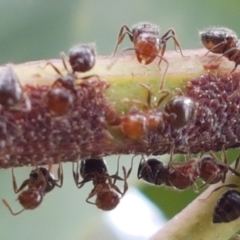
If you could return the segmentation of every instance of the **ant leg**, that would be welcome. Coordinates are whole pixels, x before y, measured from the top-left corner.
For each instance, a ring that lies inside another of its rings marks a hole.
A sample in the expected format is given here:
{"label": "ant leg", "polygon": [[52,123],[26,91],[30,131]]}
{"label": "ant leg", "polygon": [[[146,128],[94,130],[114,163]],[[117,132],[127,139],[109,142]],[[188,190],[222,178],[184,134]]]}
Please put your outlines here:
{"label": "ant leg", "polygon": [[[122,169],[124,174],[124,188],[122,194],[122,198],[124,196],[128,189],[128,186],[127,179],[129,176],[131,172],[130,169],[132,170],[132,165],[128,172],[127,174],[126,169],[123,165]],[[133,161],[133,158],[132,159]]]}
{"label": "ant leg", "polygon": [[115,174],[110,176],[110,178],[114,178],[113,184],[115,184],[117,180],[120,180],[116,178],[120,177],[118,176],[119,170],[119,163],[121,155],[119,155],[117,162],[117,170]]}
{"label": "ant leg", "polygon": [[[110,70],[113,66],[119,59],[120,58],[116,58],[105,68],[108,70]],[[123,48],[119,54],[119,56],[122,56],[125,51],[134,50],[135,52],[135,48],[125,48],[124,50]]]}
{"label": "ant leg", "polygon": [[208,50],[206,54],[203,55],[205,56],[211,52],[213,51],[211,50],[215,50],[213,49],[217,48],[223,44],[226,44],[228,42],[225,40],[221,42],[214,46],[209,50]]}
{"label": "ant leg", "polygon": [[14,192],[17,194],[18,193],[22,190],[23,190],[23,188],[27,186],[29,183],[29,179],[25,180],[18,189],[17,184],[17,182],[15,177],[13,167],[12,169],[12,180]]}
{"label": "ant leg", "polygon": [[[62,163],[59,163],[58,172],[57,171],[58,179],[55,180],[55,185],[60,188],[62,187],[63,183],[63,170]],[[59,180],[60,182],[58,185]]]}
{"label": "ant leg", "polygon": [[2,199],[3,204],[7,207],[11,214],[15,216],[23,212],[25,209],[23,209],[18,212],[14,213],[12,209],[8,203],[5,199]]}
{"label": "ant leg", "polygon": [[147,165],[146,160],[145,161],[143,154],[142,156],[139,163],[138,167],[137,178],[140,179],[142,178],[142,175],[140,175],[141,167],[144,161],[145,166],[144,164],[145,167]]}
{"label": "ant leg", "polygon": [[101,190],[102,187],[101,184],[100,185],[96,185],[92,191],[90,193],[86,200],[87,203],[95,205],[97,204],[94,202],[89,201],[89,199],[93,197],[98,194]]}
{"label": "ant leg", "polygon": [[174,146],[173,144],[170,148],[170,161],[169,159],[168,168],[171,164],[173,159],[174,150]]}
{"label": "ant leg", "polygon": [[[126,174],[126,179],[129,177],[132,171],[133,165],[133,159],[138,155],[134,155],[131,160],[131,164],[130,168]],[[126,169],[125,170],[126,172]]]}
{"label": "ant leg", "polygon": [[[133,41],[133,37],[131,31],[128,27],[129,26],[123,25],[120,30],[118,35],[118,39],[113,53],[112,56],[113,57],[116,53],[119,45],[120,45],[124,38],[126,34],[128,35],[131,41]],[[125,29],[125,33],[124,31]]]}
{"label": "ant leg", "polygon": [[74,180],[75,183],[78,188],[79,178],[79,162],[77,162],[77,166],[75,171],[74,166],[74,161],[72,164],[72,172]]}
{"label": "ant leg", "polygon": [[179,50],[181,55],[184,57],[185,57],[182,52],[182,49],[180,44],[177,38],[174,30],[173,29],[169,29],[161,38],[161,39],[164,43],[164,44],[171,38],[172,38],[174,42],[174,47],[176,52],[177,51],[177,47],[176,49],[177,46]]}
{"label": "ant leg", "polygon": [[234,170],[236,170],[238,166],[240,159],[240,153],[235,162]]}
{"label": "ant leg", "polygon": [[156,56],[160,58],[160,61],[158,63],[158,67],[160,70],[160,64],[162,60],[167,64],[167,65],[164,71],[162,79],[160,85],[160,90],[161,92],[165,84],[165,80],[166,80],[165,78],[169,67],[169,63],[162,55],[158,55]]}
{"label": "ant leg", "polygon": [[213,190],[207,198],[203,199],[198,199],[202,201],[203,200],[208,200],[206,199],[210,198],[211,195],[215,192],[221,189],[222,188],[226,187],[231,188],[239,188],[240,186],[239,186],[235,184],[225,184],[227,185],[223,185],[218,187]]}
{"label": "ant leg", "polygon": [[162,103],[164,100],[170,93],[168,90],[161,90],[160,94],[161,93],[165,93],[165,95],[163,97],[159,98],[158,102],[157,103],[157,107],[159,107]]}
{"label": "ant leg", "polygon": [[54,65],[54,64],[48,61],[49,62],[46,62],[45,66],[42,68],[44,68],[49,65],[60,75],[62,76],[62,74],[59,69],[55,66]]}
{"label": "ant leg", "polygon": [[151,107],[151,103],[152,93],[150,89],[150,87],[143,83],[139,83],[139,85],[145,89],[146,89],[147,93],[147,106],[149,110]]}
{"label": "ant leg", "polygon": [[62,53],[61,51],[60,56],[62,60],[63,65],[67,72],[69,73],[69,71],[67,67],[66,61],[65,60],[69,61],[69,59],[67,55],[63,52]]}

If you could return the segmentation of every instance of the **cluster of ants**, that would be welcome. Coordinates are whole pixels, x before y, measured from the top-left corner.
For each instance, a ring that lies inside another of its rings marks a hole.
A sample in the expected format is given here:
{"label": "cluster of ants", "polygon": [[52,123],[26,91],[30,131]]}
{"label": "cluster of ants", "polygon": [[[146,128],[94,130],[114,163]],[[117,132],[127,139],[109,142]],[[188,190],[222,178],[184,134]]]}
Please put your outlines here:
{"label": "cluster of ants", "polygon": [[[228,165],[225,156],[223,162],[219,162],[213,153],[182,163],[172,163],[173,150],[168,166],[154,158],[139,161],[138,178],[155,185],[164,185],[181,190],[193,186],[198,190],[207,185],[225,181],[226,173],[229,171],[239,177],[240,173]],[[119,176],[118,171],[113,175],[109,175],[105,161],[101,158],[92,158],[79,161],[76,166],[73,163],[73,175],[76,186],[81,189],[87,182],[93,182],[93,188],[86,200],[89,204],[94,204],[102,210],[111,210],[115,208],[128,189],[127,179],[131,173],[132,167],[127,171],[123,166],[123,177]],[[62,53],[61,58],[67,74],[63,75],[52,63],[48,62],[58,75],[47,94],[45,103],[50,113],[55,116],[61,116],[66,115],[77,97],[76,84],[78,78],[77,73],[83,73],[92,69],[95,64],[95,52],[92,44],[81,44],[70,49],[68,57]],[[174,42],[175,50],[179,50],[181,55],[184,56],[179,42],[172,28],[160,37],[159,26],[149,23],[141,23],[136,25],[131,29],[125,25],[121,26],[113,56],[116,54],[118,47],[127,34],[134,47],[122,50],[134,50],[138,62],[148,65],[159,57],[158,68],[163,60],[167,64],[160,85],[160,91],[164,90],[165,78],[169,64],[164,57],[167,41],[171,38]],[[19,193],[18,199],[23,208],[21,211],[14,213],[6,200],[2,201],[14,216],[25,210],[34,209],[40,205],[44,196],[56,187],[61,187],[63,183],[63,173],[61,163],[58,169],[58,179],[54,179],[50,168],[38,167],[31,171],[29,178],[18,188],[13,170],[12,171],[14,193]],[[220,54],[230,60],[235,62],[235,67],[229,74],[233,73],[240,62],[239,42],[236,33],[226,28],[210,28],[200,33],[202,42],[209,52]],[[21,85],[18,78],[9,65],[2,72],[0,79],[0,98],[1,112],[5,109],[20,111],[31,111],[31,102]],[[240,216],[240,209],[235,209],[240,201],[240,193],[235,190],[228,190],[219,200],[214,210],[213,223],[232,221]],[[195,108],[193,100],[182,97],[173,100],[171,104],[166,105],[166,112],[176,112],[176,116],[180,115],[180,117],[171,119],[177,128],[184,126],[192,117]],[[138,132],[131,125],[131,114],[128,119],[123,117],[121,130],[127,137],[138,138]],[[150,117],[148,119],[149,128],[155,128],[157,120]],[[116,186],[117,181],[123,181],[124,187],[123,192]],[[196,184],[196,179],[201,179],[204,183],[198,188]],[[149,91],[148,106],[150,109],[150,92],[147,86],[143,86]],[[98,75],[91,75],[80,79],[85,80]],[[67,59],[71,67],[69,72],[65,59]],[[113,61],[108,68],[110,68],[117,61]],[[95,203],[89,200],[95,196]],[[237,187],[232,184],[228,184],[229,187]],[[1,126],[6,133],[5,126]]]}
{"label": "cluster of ants", "polygon": [[[234,169],[227,164],[225,152],[223,150],[224,156],[223,162],[219,161],[215,155],[210,151],[210,155],[205,155],[183,162],[172,162],[172,158],[173,154],[170,155],[170,160],[167,165],[155,158],[150,158],[146,160],[142,157],[139,163],[137,177],[150,184],[159,186],[164,184],[169,187],[173,187],[174,189],[183,190],[193,186],[196,192],[208,184],[214,184],[220,182],[225,182],[226,175],[229,171],[240,178],[240,173],[235,170],[240,160],[240,156],[237,158]],[[133,165],[134,156],[131,161],[131,166],[128,172],[124,166],[122,167],[123,177],[119,177],[119,160],[118,158],[117,171],[113,176],[109,174],[105,160],[102,158],[94,158],[82,160],[72,164],[72,170],[74,181],[77,187],[82,188],[87,182],[92,182],[93,188],[86,199],[87,203],[95,205],[100,209],[106,211],[112,210],[119,204],[120,200],[128,190],[127,180],[131,173]],[[13,216],[21,213],[25,210],[32,210],[36,208],[41,204],[46,193],[50,192],[56,187],[62,187],[63,181],[63,174],[62,165],[60,162],[57,173],[57,180],[51,173],[51,166],[48,168],[42,167],[38,167],[30,172],[29,178],[24,181],[18,189],[13,169],[12,170],[13,188],[15,193],[20,193],[17,199],[24,209],[17,212],[13,211],[8,203],[5,199],[2,200]],[[213,214],[213,223],[229,222],[236,219],[240,216],[240,212],[238,205],[240,198],[240,193],[233,189],[224,193],[216,205]],[[216,191],[223,187],[228,187],[235,188],[239,186],[232,184],[227,184],[214,189]],[[122,192],[117,185],[117,181],[123,181],[124,187]],[[202,180],[203,184],[197,188],[196,179]],[[95,196],[95,202],[89,200]]]}

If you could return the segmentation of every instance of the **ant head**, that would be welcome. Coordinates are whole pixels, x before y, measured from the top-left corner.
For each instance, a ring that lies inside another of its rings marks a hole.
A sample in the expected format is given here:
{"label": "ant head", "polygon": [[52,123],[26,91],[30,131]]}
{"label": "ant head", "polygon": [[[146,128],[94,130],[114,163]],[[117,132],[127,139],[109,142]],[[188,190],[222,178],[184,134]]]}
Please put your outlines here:
{"label": "ant head", "polygon": [[104,210],[105,211],[109,211],[113,209],[119,204],[120,200],[118,194],[110,189],[107,191],[100,192],[97,194],[96,201],[96,206],[100,209]]}
{"label": "ant head", "polygon": [[18,197],[19,204],[20,203],[23,207],[24,209],[29,210],[37,208],[41,203],[43,199],[43,192],[41,188],[33,187],[32,187],[27,190],[20,193]]}
{"label": "ant head", "polygon": [[220,162],[217,161],[214,157],[207,155],[206,155],[201,158],[199,163],[200,177],[203,181],[209,183],[207,184],[212,184],[216,183],[220,181],[224,181],[225,179],[226,173],[228,172],[229,168]]}
{"label": "ant head", "polygon": [[95,64],[95,53],[94,46],[91,44],[81,44],[83,45],[78,45],[70,49],[69,54],[69,61],[72,68],[73,72],[85,72],[91,70]]}
{"label": "ant head", "polygon": [[68,91],[66,89],[55,87],[57,88],[53,88],[48,92],[46,102],[47,107],[51,114],[55,115],[56,116],[62,116],[67,114],[71,108],[73,103],[74,99],[73,95]]}
{"label": "ant head", "polygon": [[158,36],[148,33],[142,33],[137,37],[135,43],[134,41],[134,45],[136,56],[139,62],[146,65],[149,64],[158,56],[160,48],[160,41]]}

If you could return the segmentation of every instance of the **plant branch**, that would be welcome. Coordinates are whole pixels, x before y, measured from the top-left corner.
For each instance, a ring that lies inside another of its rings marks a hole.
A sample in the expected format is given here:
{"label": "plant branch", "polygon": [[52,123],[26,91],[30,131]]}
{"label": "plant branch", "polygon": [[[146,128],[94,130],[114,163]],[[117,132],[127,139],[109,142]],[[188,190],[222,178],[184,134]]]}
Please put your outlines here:
{"label": "plant branch", "polygon": [[[1,115],[0,134],[1,138],[0,147],[0,168],[16,167],[26,165],[36,165],[69,161],[76,161],[84,158],[116,154],[160,154],[169,153],[174,146],[174,153],[197,153],[210,150],[217,151],[221,150],[224,144],[226,149],[238,146],[240,137],[238,103],[239,98],[237,93],[229,102],[228,97],[238,88],[239,76],[237,72],[230,80],[226,74],[232,70],[232,63],[222,57],[220,67],[215,55],[210,54],[204,57],[206,50],[202,49],[184,51],[187,58],[174,51],[166,52],[165,58],[169,61],[169,67],[166,77],[165,89],[170,93],[158,107],[157,103],[162,94],[159,89],[166,63],[161,63],[161,72],[155,62],[146,66],[138,63],[134,56],[118,56],[118,60],[110,70],[107,68],[113,59],[109,57],[98,57],[96,65],[92,71],[84,75],[80,75],[75,87],[77,92],[74,102],[64,116],[55,116],[49,112],[47,101],[48,93],[59,76],[54,69],[43,61],[12,65],[13,70],[19,78],[24,91],[31,101],[32,109],[28,112],[24,112],[3,108]],[[195,112],[196,118],[181,129],[177,129],[172,126],[164,110],[166,102],[174,96],[178,95],[183,94],[193,100],[197,106]],[[66,73],[61,60],[48,60],[64,75]],[[151,92],[151,105],[147,106],[148,90],[140,84],[144,84]],[[208,69],[212,69],[210,75],[203,66],[210,62]],[[86,75],[91,77],[82,79]],[[0,71],[5,70],[3,65]],[[149,120],[153,120],[155,125]]]}

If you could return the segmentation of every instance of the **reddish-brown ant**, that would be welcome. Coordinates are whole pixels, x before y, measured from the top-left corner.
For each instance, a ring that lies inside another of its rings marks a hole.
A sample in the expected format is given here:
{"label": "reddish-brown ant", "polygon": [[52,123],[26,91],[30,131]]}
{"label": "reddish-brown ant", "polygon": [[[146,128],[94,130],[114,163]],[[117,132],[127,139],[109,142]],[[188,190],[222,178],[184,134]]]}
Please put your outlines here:
{"label": "reddish-brown ant", "polygon": [[233,174],[239,177],[240,177],[240,173],[235,170],[237,166],[240,159],[240,155],[236,160],[235,169],[231,168],[227,163],[227,159],[226,156],[225,151],[223,148],[223,153],[224,157],[223,162],[218,161],[216,156],[211,152],[210,151],[210,155],[206,155],[202,156],[198,162],[198,166],[200,174],[200,179],[204,182],[205,182],[202,186],[198,187],[201,188],[208,184],[213,184],[217,183],[221,181],[224,183],[226,178],[226,174],[230,171]]}
{"label": "reddish-brown ant", "polygon": [[213,223],[225,223],[233,221],[240,217],[240,192],[231,189],[225,192],[218,201],[214,209],[213,216]]}
{"label": "reddish-brown ant", "polygon": [[208,29],[201,32],[200,33],[201,40],[203,44],[209,51],[214,53],[221,54],[229,60],[235,62],[235,66],[230,73],[230,74],[234,72],[239,64],[240,64],[240,47],[238,38],[235,32],[227,28],[219,27],[214,27]]}
{"label": "reddish-brown ant", "polygon": [[[95,63],[95,53],[93,45],[89,44],[81,44],[83,45],[78,45],[70,49],[69,54],[69,62],[72,69],[72,73],[68,69],[65,60],[66,57],[64,53],[61,53],[62,63],[67,72],[65,76],[50,62],[47,63],[47,65],[51,65],[55,71],[59,74],[59,77],[56,79],[48,93],[46,99],[46,104],[49,111],[53,114],[57,116],[61,116],[66,114],[69,110],[73,102],[76,95],[76,91],[75,86],[77,78],[76,72],[80,72],[82,73],[90,70],[94,67]],[[87,79],[96,75],[92,75],[87,77],[81,78],[82,79]]]}
{"label": "reddish-brown ant", "polygon": [[145,135],[150,131],[154,131],[162,129],[164,126],[163,113],[157,109],[165,98],[169,95],[169,91],[163,91],[160,93],[166,93],[161,97],[160,97],[155,106],[151,106],[152,93],[149,87],[144,84],[140,84],[140,86],[147,90],[147,104],[140,101],[134,100],[130,100],[126,99],[124,101],[132,105],[140,105],[142,107],[142,111],[139,111],[135,106],[131,108],[128,114],[124,115],[120,117],[120,129],[123,134],[128,138],[135,140],[142,140],[144,135]]}
{"label": "reddish-brown ant", "polygon": [[[22,205],[23,209],[15,213],[5,199],[2,199],[3,202],[7,208],[8,208],[12,215],[17,215],[21,213],[25,210],[32,210],[38,207],[41,203],[45,194],[53,190],[55,186],[60,187],[62,186],[63,180],[63,173],[61,164],[60,163],[58,170],[58,179],[55,180],[53,175],[51,174],[49,170],[43,167],[35,168],[37,169],[32,170],[29,176],[29,179],[27,179],[23,182],[19,188],[17,186],[16,180],[13,169],[12,170],[13,187],[14,191],[16,194],[20,192],[17,199],[21,205]],[[23,191],[24,187],[28,187],[28,189]]]}
{"label": "reddish-brown ant", "polygon": [[[94,188],[87,197],[86,202],[95,205],[100,209],[107,211],[114,209],[118,204],[120,200],[125,194],[128,188],[127,179],[131,173],[132,167],[132,162],[131,167],[128,172],[126,170],[124,166],[122,168],[124,176],[123,178],[118,176],[118,168],[116,174],[112,175],[108,175],[107,166],[105,162],[102,158],[93,158],[85,160],[81,160],[79,165],[77,162],[77,167],[74,171],[74,165],[73,168],[73,174],[75,183],[79,189],[87,182],[92,181]],[[124,181],[124,188],[122,192],[117,186],[116,182],[118,180]],[[91,202],[90,199],[95,196],[96,196],[95,202]],[[83,180],[79,182],[79,173]],[[119,167],[119,161],[118,164]]]}
{"label": "reddish-brown ant", "polygon": [[174,42],[175,49],[178,48],[182,56],[183,56],[181,47],[173,29],[169,29],[165,34],[160,37],[159,34],[159,27],[151,23],[146,22],[137,24],[130,29],[127,25],[123,25],[119,31],[117,43],[112,56],[114,56],[117,51],[118,47],[121,43],[126,35],[128,35],[130,40],[134,45],[134,47],[123,50],[123,51],[130,50],[134,50],[137,58],[139,62],[146,65],[152,63],[155,58],[159,57],[160,59],[158,63],[159,68],[162,60],[167,64],[167,66],[164,72],[162,82],[161,80],[160,89],[164,89],[165,78],[168,68],[169,64],[167,60],[163,56],[165,52],[166,48],[166,44],[169,39],[172,38]]}
{"label": "reddish-brown ant", "polygon": [[[31,102],[26,93],[24,92],[19,80],[17,76],[14,72],[12,68],[10,66],[6,66],[2,71],[0,77],[0,100],[1,108],[4,109],[9,109],[19,111],[26,112],[31,110]],[[23,102],[24,102],[24,107],[19,105]]]}
{"label": "reddish-brown ant", "polygon": [[143,178],[147,182],[152,184],[159,185],[165,184],[167,186],[175,188],[181,190],[185,189],[194,185],[197,191],[197,187],[195,184],[196,179],[199,178],[199,170],[197,164],[197,160],[193,159],[187,162],[183,163],[172,163],[172,152],[171,154],[170,161],[168,165],[163,164],[162,162],[154,158],[146,160],[142,159],[139,165],[138,172],[138,179]]}

